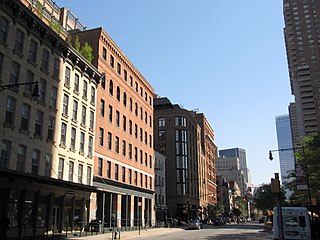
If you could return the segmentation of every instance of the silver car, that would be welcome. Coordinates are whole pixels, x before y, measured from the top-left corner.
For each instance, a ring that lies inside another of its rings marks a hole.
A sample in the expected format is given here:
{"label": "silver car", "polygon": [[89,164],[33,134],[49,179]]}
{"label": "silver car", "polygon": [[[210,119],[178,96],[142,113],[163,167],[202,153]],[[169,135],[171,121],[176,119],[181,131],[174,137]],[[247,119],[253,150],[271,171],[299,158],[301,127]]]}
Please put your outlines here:
{"label": "silver car", "polygon": [[189,220],[191,221],[186,225],[187,229],[203,229],[203,225],[201,221],[197,219],[193,220]]}

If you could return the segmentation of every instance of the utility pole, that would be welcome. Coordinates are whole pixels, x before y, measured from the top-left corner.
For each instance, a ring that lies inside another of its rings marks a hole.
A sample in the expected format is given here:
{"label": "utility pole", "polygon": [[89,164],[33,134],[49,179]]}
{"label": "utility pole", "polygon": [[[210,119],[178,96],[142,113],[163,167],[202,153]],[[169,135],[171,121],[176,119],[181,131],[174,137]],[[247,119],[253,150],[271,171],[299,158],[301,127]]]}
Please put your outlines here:
{"label": "utility pole", "polygon": [[282,212],[280,196],[281,196],[279,176],[279,173],[275,173],[275,178],[271,178],[271,190],[275,197],[276,201],[277,210],[277,214],[278,220],[279,240],[284,240],[283,223]]}

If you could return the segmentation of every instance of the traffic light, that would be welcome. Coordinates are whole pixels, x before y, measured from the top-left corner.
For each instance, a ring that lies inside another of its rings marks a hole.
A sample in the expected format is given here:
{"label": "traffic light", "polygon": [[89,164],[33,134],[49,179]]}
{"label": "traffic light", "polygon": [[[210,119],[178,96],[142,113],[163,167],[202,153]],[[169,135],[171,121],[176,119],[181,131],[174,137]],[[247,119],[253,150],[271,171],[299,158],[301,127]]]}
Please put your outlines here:
{"label": "traffic light", "polygon": [[269,160],[271,160],[272,162],[273,158],[272,153],[273,152],[269,151]]}

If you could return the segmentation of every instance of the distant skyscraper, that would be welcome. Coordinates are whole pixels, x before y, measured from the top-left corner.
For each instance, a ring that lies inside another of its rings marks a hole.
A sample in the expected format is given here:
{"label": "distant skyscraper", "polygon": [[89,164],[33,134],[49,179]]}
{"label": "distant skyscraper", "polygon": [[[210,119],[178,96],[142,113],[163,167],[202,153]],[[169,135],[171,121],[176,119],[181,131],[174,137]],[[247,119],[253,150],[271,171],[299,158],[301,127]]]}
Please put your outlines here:
{"label": "distant skyscraper", "polygon": [[240,168],[243,172],[245,181],[245,185],[247,185],[248,187],[249,181],[248,171],[246,157],[246,153],[245,149],[237,148],[229,148],[231,149],[227,149],[219,150],[219,157],[235,157],[239,158],[240,162]]}
{"label": "distant skyscraper", "polygon": [[[283,149],[287,149],[284,151],[279,151],[279,158],[281,175],[281,179],[282,183],[287,182],[290,180],[286,178],[290,172],[294,170],[294,155],[293,150],[289,150],[293,148],[292,141],[292,136],[291,131],[290,120],[289,115],[282,115],[276,117],[276,126],[277,134],[278,148],[279,150]],[[290,192],[287,191],[286,196],[289,197],[290,193]]]}
{"label": "distant skyscraper", "polygon": [[[285,38],[291,90],[295,98],[295,107],[296,115],[295,117],[298,124],[300,137],[306,136],[316,131],[320,131],[320,100],[320,50],[319,46],[320,36],[319,32],[320,26],[320,1],[310,0],[283,0],[283,9],[285,24],[284,32]],[[293,144],[296,144],[295,139]]]}

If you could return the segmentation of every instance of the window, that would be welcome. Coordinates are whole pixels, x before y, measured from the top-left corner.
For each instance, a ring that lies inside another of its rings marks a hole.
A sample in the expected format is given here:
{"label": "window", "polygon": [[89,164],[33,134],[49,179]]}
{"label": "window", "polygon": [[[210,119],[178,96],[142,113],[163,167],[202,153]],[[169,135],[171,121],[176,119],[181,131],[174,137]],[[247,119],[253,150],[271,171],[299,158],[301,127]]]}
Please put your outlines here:
{"label": "window", "polygon": [[140,140],[142,143],[143,139],[143,130],[144,129],[140,128]]}
{"label": "window", "polygon": [[17,29],[16,33],[15,42],[15,46],[14,48],[15,52],[22,54],[23,54],[23,50],[24,38],[24,34],[21,30]]}
{"label": "window", "polygon": [[109,105],[108,112],[108,120],[111,124],[112,120],[112,107],[113,106]]}
{"label": "window", "polygon": [[123,104],[125,108],[127,105],[127,96],[125,91],[123,94]]}
{"label": "window", "polygon": [[18,148],[17,155],[17,159],[16,170],[20,172],[24,172],[25,170],[26,157],[27,147],[23,145],[19,145]]}
{"label": "window", "polygon": [[111,178],[111,163],[109,160],[107,163],[107,178]]}
{"label": "window", "polygon": [[129,103],[129,108],[132,113],[133,108],[133,104],[132,99],[130,96]]}
{"label": "window", "polygon": [[152,118],[150,114],[149,119],[149,126],[152,127]]}
{"label": "window", "polygon": [[135,103],[135,115],[138,116],[138,105],[139,104]]}
{"label": "window", "polygon": [[63,112],[62,110],[63,114],[63,115],[67,116],[68,114],[68,108],[69,96],[66,94],[64,94],[63,103]]}
{"label": "window", "polygon": [[119,63],[117,63],[117,71],[120,76],[121,74],[121,64]]}
{"label": "window", "polygon": [[85,138],[85,134],[86,133],[82,132],[80,134],[80,153],[84,153]]}
{"label": "window", "polygon": [[88,149],[88,155],[91,159],[93,156],[93,137],[91,136],[89,136]]}
{"label": "window", "polygon": [[119,153],[119,137],[116,136],[115,143],[115,152],[118,153]]}
{"label": "window", "polygon": [[90,121],[89,126],[90,130],[94,130],[94,112],[92,111],[90,111]]}
{"label": "window", "polygon": [[138,151],[137,147],[135,147],[134,156],[136,163],[138,160]]}
{"label": "window", "polygon": [[[36,81],[34,79],[34,73],[28,70],[27,69],[26,76],[26,82],[29,83]],[[33,89],[31,84],[26,84],[24,88],[24,93],[27,95],[31,96]]]}
{"label": "window", "polygon": [[64,160],[63,158],[59,158],[58,173],[58,177],[59,179],[63,179],[64,169]]}
{"label": "window", "polygon": [[29,48],[29,52],[28,59],[30,62],[35,64],[36,63],[37,55],[37,43],[32,39],[31,38]]}
{"label": "window", "polygon": [[56,58],[54,59],[53,74],[53,79],[57,81],[59,80],[59,73],[60,67],[60,63],[58,58]]}
{"label": "window", "polygon": [[102,176],[103,172],[103,159],[102,158],[98,158],[98,176]]}
{"label": "window", "polygon": [[131,136],[132,134],[132,120],[129,120],[129,132]]}
{"label": "window", "polygon": [[40,151],[36,149],[33,149],[32,156],[32,162],[31,173],[34,174],[39,174],[39,169],[40,155]]}
{"label": "window", "polygon": [[147,117],[147,113],[146,110],[144,116],[145,114],[145,122],[147,125],[148,118]]}
{"label": "window", "polygon": [[120,87],[118,85],[117,90],[116,97],[119,102],[120,102],[120,93],[121,95],[120,91]]}
{"label": "window", "polygon": [[64,85],[68,87],[70,87],[70,75],[71,71],[69,67],[66,67],[65,70],[65,80]]}
{"label": "window", "polygon": [[149,146],[152,147],[152,135],[149,135]]}
{"label": "window", "polygon": [[[9,82],[9,84],[17,84],[19,80],[20,66],[18,63],[14,62],[12,62],[11,67]],[[16,86],[15,88],[17,88]]]}
{"label": "window", "polygon": [[143,89],[144,88],[140,87],[140,96],[143,97]]}
{"label": "window", "polygon": [[72,126],[71,133],[71,137],[70,148],[71,150],[75,150],[76,140],[76,129],[73,127]]}
{"label": "window", "polygon": [[115,180],[118,180],[119,174],[119,165],[117,164],[115,164]]}
{"label": "window", "polygon": [[104,47],[103,46],[102,52],[102,56],[104,60],[107,60],[107,49]]}
{"label": "window", "polygon": [[145,100],[147,103],[148,99],[148,95],[146,91],[145,93]]}
{"label": "window", "polygon": [[6,42],[8,29],[8,21],[2,17],[0,17],[0,41],[2,42]]}
{"label": "window", "polygon": [[88,93],[88,89],[86,88],[88,88],[88,84],[87,81],[84,80],[83,83],[83,97],[86,101]]}
{"label": "window", "polygon": [[101,87],[105,90],[106,81],[105,80],[105,76],[104,74],[101,78]]}
{"label": "window", "polygon": [[40,136],[42,136],[43,127],[43,123],[44,113],[41,111],[37,110],[36,113],[35,129],[35,135]]}
{"label": "window", "polygon": [[145,166],[148,166],[148,156],[146,152],[145,155]]}
{"label": "window", "polygon": [[128,155],[129,153],[129,159],[132,160],[132,144],[129,144],[129,150]]}
{"label": "window", "polygon": [[127,72],[124,68],[124,78],[126,82],[127,80]]}
{"label": "window", "polygon": [[66,139],[67,125],[66,123],[62,123],[61,128],[61,132],[60,143],[62,146],[66,146]]}
{"label": "window", "polygon": [[116,111],[116,127],[119,127],[120,125],[120,115],[119,111]]}
{"label": "window", "polygon": [[86,107],[84,106],[82,106],[81,122],[81,124],[85,126],[86,124]]}
{"label": "window", "polygon": [[133,78],[130,74],[130,86],[133,87]]}
{"label": "window", "polygon": [[104,142],[103,143],[104,139],[104,129],[103,128],[99,128],[99,146],[103,146]]}
{"label": "window", "polygon": [[46,80],[42,79],[40,79],[39,90],[39,95],[40,95],[38,100],[43,103],[47,102],[46,101]]}
{"label": "window", "polygon": [[75,74],[74,79],[74,91],[75,93],[79,93],[79,75],[77,74]]}
{"label": "window", "polygon": [[45,171],[44,176],[51,177],[52,160],[52,155],[50,154],[46,154],[45,159]]}
{"label": "window", "polygon": [[125,156],[126,156],[126,141],[122,140],[122,155]]}
{"label": "window", "polygon": [[143,164],[143,152],[144,151],[140,150],[140,163]]}
{"label": "window", "polygon": [[110,132],[108,132],[108,150],[111,150],[112,148],[112,133]]}
{"label": "window", "polygon": [[125,182],[125,167],[122,167],[122,182]]}
{"label": "window", "polygon": [[73,181],[74,169],[74,163],[75,162],[71,161],[69,163],[69,175],[68,180],[72,182]]}
{"label": "window", "polygon": [[103,117],[104,117],[105,105],[105,101],[102,99],[101,98],[100,105],[100,116]]}
{"label": "window", "polygon": [[158,139],[161,140],[165,140],[166,138],[166,131],[164,130],[159,130],[158,133]]}
{"label": "window", "polygon": [[145,143],[147,146],[148,136],[148,135],[146,131],[145,132]]}
{"label": "window", "polygon": [[21,122],[20,129],[23,130],[28,131],[29,129],[29,124],[31,108],[29,105],[24,103],[22,107]]}
{"label": "window", "polygon": [[149,155],[149,167],[152,168],[152,157],[153,156]]}
{"label": "window", "polygon": [[16,100],[13,98],[9,96],[8,95],[7,101],[6,108],[5,123],[7,124],[14,125],[15,109],[16,104]]}
{"label": "window", "polygon": [[149,177],[149,188],[152,189],[152,177]]}
{"label": "window", "polygon": [[113,69],[114,67],[114,58],[111,54],[110,56],[110,65]]}
{"label": "window", "polygon": [[93,87],[91,87],[91,104],[95,105],[95,88]]}
{"label": "window", "polygon": [[41,70],[42,71],[45,73],[48,73],[49,71],[49,57],[50,55],[48,51],[49,50],[43,49],[42,59]]}
{"label": "window", "polygon": [[135,91],[138,92],[138,84],[135,80]]}
{"label": "window", "polygon": [[135,138],[138,138],[138,127],[136,123],[135,125],[135,130],[134,128]]}
{"label": "window", "polygon": [[78,106],[78,103],[75,99],[73,102],[73,108],[72,119],[73,121],[77,121]]}
{"label": "window", "polygon": [[87,168],[87,185],[91,185],[91,181],[92,169],[89,165]]}
{"label": "window", "polygon": [[5,168],[7,168],[9,165],[10,158],[11,146],[11,142],[7,140],[3,140],[2,143],[0,159],[0,167]]}
{"label": "window", "polygon": [[113,96],[113,82],[114,81],[110,80],[109,85],[109,95],[112,96]]}
{"label": "window", "polygon": [[49,116],[48,125],[48,129],[47,140],[49,140],[53,141],[54,137],[54,130],[55,122],[55,118],[51,116]]}
{"label": "window", "polygon": [[138,175],[137,171],[135,171],[134,178],[134,184],[137,185],[137,175]]}
{"label": "window", "polygon": [[140,109],[140,119],[143,120],[143,110],[141,106]]}
{"label": "window", "polygon": [[123,131],[126,131],[126,116],[123,116]]}
{"label": "window", "polygon": [[129,184],[132,184],[132,171],[133,170],[129,169],[129,174],[128,178],[129,180]]}
{"label": "window", "polygon": [[146,174],[145,176],[145,188],[149,187],[148,186],[148,178]]}
{"label": "window", "polygon": [[166,119],[164,117],[160,117],[158,120],[158,126],[161,127],[165,127],[166,123]]}
{"label": "window", "polygon": [[81,164],[79,164],[78,169],[78,183],[82,183],[83,181],[83,165]]}
{"label": "window", "polygon": [[186,127],[187,126],[187,122],[185,117],[175,117],[175,126],[179,126]]}
{"label": "window", "polygon": [[53,86],[52,85],[51,92],[50,107],[50,108],[55,109],[56,109],[57,101],[57,88]]}

